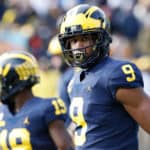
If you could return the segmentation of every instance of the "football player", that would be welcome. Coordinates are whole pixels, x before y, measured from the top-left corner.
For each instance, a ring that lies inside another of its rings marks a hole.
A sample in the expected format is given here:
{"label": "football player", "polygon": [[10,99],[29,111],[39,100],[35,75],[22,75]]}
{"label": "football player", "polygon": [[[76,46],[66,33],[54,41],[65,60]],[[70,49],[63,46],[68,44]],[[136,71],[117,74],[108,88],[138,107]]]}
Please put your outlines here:
{"label": "football player", "polygon": [[[61,74],[58,85],[59,86],[58,90],[58,94],[61,99],[65,102],[67,109],[68,109],[70,104],[70,100],[67,92],[67,87],[73,75],[73,71],[72,67],[68,67],[68,65],[64,62],[63,55],[60,43],[58,37],[58,35],[56,35],[50,40],[47,53],[50,54],[51,58],[49,59],[52,59],[56,57],[57,57],[62,60],[61,63],[60,67],[58,68],[61,73]],[[66,126],[68,126],[70,122],[70,120],[68,117],[66,121]],[[58,63],[57,61],[54,62]]]}
{"label": "football player", "polygon": [[73,146],[71,139],[66,130],[64,126],[64,116],[66,113],[66,107],[62,100],[58,98],[43,99],[39,97],[35,97],[32,93],[31,89],[33,85],[39,82],[38,65],[34,56],[26,52],[16,51],[18,52],[14,52],[6,53],[0,56],[0,98],[3,104],[0,105],[0,148],[3,150],[15,149],[30,150],[65,150],[71,149]]}
{"label": "football player", "polygon": [[150,133],[150,98],[143,92],[143,81],[140,70],[131,62],[114,59],[109,56],[109,46],[112,41],[109,31],[109,23],[105,14],[100,8],[86,4],[82,4],[74,7],[68,11],[61,22],[59,38],[65,59],[68,64],[73,67],[79,67],[83,69],[75,74],[69,85],[69,96],[71,100],[70,111],[70,115],[72,119],[76,124],[75,135],[75,140],[76,150],[138,150],[138,140],[137,136],[138,130],[138,124],[146,131]]}

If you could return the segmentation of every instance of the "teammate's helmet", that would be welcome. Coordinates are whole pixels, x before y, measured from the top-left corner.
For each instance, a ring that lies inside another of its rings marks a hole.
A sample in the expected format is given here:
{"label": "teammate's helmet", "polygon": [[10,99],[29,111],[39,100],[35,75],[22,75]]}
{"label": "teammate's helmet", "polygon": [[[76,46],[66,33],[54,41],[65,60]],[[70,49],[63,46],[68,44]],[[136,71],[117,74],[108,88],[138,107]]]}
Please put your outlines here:
{"label": "teammate's helmet", "polygon": [[[112,41],[110,36],[109,33],[110,25],[104,13],[99,7],[95,6],[91,6],[87,4],[82,4],[73,8],[67,12],[62,21],[60,25],[60,31],[59,38],[63,52],[65,58],[67,63],[72,66],[82,67],[83,68],[87,68],[92,64],[93,64],[100,58],[108,54],[109,49],[109,45]],[[77,50],[78,49],[71,49],[68,40],[69,39],[75,36],[79,36],[80,35],[91,35],[93,39],[94,43],[94,44],[89,46],[90,48],[91,46],[93,51],[91,57],[87,56],[86,51],[86,47],[81,48]],[[76,50],[77,52],[75,53],[72,52]]]}
{"label": "teammate's helmet", "polygon": [[53,37],[52,38],[49,43],[48,46],[48,53],[51,55],[62,55],[62,52],[59,40],[57,35],[56,35]]}
{"label": "teammate's helmet", "polygon": [[1,84],[0,91],[0,98],[2,102],[6,104],[9,103],[9,99],[20,91],[26,88],[30,88],[31,87],[35,84],[39,82],[38,65],[36,60],[32,54],[22,51],[14,52],[15,51],[11,52],[5,53],[0,56],[0,86]]}

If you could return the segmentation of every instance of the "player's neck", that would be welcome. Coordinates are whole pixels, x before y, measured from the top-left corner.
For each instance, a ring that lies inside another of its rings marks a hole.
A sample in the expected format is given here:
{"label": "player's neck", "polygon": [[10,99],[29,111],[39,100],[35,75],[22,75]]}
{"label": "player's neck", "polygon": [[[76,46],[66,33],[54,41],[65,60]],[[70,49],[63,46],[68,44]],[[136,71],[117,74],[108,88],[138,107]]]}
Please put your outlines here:
{"label": "player's neck", "polygon": [[23,90],[23,91],[16,95],[15,100],[15,108],[14,108],[16,113],[17,112],[23,107],[23,106],[26,102],[32,98],[33,98],[33,94],[32,94],[31,90]]}

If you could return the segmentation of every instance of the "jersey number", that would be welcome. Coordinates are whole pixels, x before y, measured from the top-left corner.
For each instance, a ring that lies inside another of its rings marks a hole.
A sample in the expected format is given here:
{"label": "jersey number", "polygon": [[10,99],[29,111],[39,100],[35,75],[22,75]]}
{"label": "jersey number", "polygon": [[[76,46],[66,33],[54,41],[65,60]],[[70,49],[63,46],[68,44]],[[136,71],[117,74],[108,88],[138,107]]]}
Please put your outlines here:
{"label": "jersey number", "polygon": [[[10,145],[10,148],[13,150],[20,150],[18,149],[24,150],[29,149],[27,150],[32,150],[32,147],[30,143],[30,134],[27,129],[21,128],[17,128],[19,129],[13,129],[9,134],[8,131],[5,129],[0,132],[0,149],[5,150],[9,150],[8,146],[7,145]],[[8,144],[7,143],[8,140]]]}
{"label": "jersey number", "polygon": [[66,105],[65,104],[62,99],[56,99],[58,100],[53,100],[52,103],[53,107],[54,105],[55,111],[55,115],[65,114],[67,111]]}
{"label": "jersey number", "polygon": [[83,101],[84,102],[82,97],[76,97],[74,98],[73,98],[70,108],[70,115],[72,119],[77,125],[77,127],[80,129],[77,131],[75,131],[75,145],[79,146],[84,144],[86,140],[86,138],[87,124],[84,118],[83,111],[83,103],[84,105]]}
{"label": "jersey number", "polygon": [[129,82],[131,82],[135,80],[136,78],[134,70],[130,64],[127,64],[122,66],[122,70],[124,73],[125,74],[129,76],[125,78],[127,79],[126,80]]}

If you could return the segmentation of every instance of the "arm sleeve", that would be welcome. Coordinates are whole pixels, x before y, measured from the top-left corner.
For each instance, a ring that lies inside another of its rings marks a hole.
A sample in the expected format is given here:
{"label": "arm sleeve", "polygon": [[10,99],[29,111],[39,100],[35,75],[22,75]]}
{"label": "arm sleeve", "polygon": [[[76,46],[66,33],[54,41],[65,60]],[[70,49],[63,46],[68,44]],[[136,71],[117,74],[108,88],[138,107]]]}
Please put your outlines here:
{"label": "arm sleeve", "polygon": [[65,104],[61,105],[63,103],[59,104],[58,101],[58,99],[50,99],[52,100],[47,100],[49,101],[46,106],[46,108],[44,114],[44,119],[47,125],[49,125],[52,121],[57,120],[61,120],[65,121],[66,112],[64,111],[60,111],[65,108],[62,107],[66,107]]}
{"label": "arm sleeve", "polygon": [[119,64],[113,71],[110,75],[110,77],[108,83],[108,87],[113,97],[115,98],[116,93],[117,89],[122,88],[132,88],[143,87],[144,85],[142,75],[140,71],[136,66],[135,64],[130,63],[126,62],[128,63]]}

